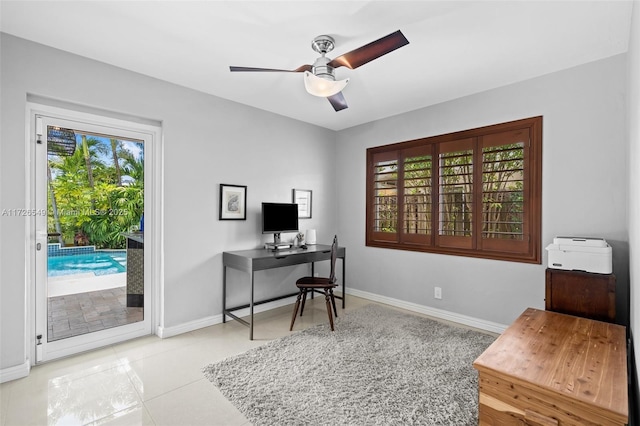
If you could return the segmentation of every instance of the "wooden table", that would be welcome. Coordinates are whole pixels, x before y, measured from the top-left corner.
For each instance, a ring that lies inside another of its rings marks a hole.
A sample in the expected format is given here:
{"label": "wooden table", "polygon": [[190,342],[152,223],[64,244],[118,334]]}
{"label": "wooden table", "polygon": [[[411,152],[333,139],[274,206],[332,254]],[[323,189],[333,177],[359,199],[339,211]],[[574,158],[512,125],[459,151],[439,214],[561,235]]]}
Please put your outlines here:
{"label": "wooden table", "polygon": [[473,363],[479,374],[479,425],[625,425],[628,421],[627,359],[625,327],[609,323],[552,312],[529,308]]}
{"label": "wooden table", "polygon": [[[249,327],[249,339],[253,341],[254,319],[254,306],[297,295],[298,291],[292,293],[258,301],[254,300],[255,286],[254,273],[257,271],[307,263],[311,264],[311,275],[314,276],[314,263],[320,261],[326,261],[331,259],[331,245],[314,244],[305,249],[296,248],[279,250],[255,249],[227,252],[223,252],[223,322],[226,322],[226,317],[228,316]],[[248,273],[250,277],[250,290],[247,304],[228,308],[226,303],[227,285],[227,267]],[[346,247],[337,247],[337,258],[342,260],[342,296],[334,296],[342,301],[342,306],[344,310],[346,295],[345,291],[346,271]],[[249,321],[240,318],[232,312],[249,307]]]}

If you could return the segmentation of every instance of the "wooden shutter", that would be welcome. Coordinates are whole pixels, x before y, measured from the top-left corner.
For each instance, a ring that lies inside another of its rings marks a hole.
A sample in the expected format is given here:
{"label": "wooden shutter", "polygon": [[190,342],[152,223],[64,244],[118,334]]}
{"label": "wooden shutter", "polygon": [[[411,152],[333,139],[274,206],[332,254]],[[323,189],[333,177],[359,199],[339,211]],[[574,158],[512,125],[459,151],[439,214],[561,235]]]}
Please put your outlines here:
{"label": "wooden shutter", "polygon": [[482,197],[481,230],[479,246],[483,250],[499,251],[515,253],[525,253],[529,251],[530,228],[529,207],[530,200],[529,191],[527,162],[529,158],[530,132],[528,128],[486,135],[481,138],[482,178]]}
{"label": "wooden shutter", "polygon": [[373,154],[371,159],[370,174],[370,183],[369,187],[373,192],[372,197],[368,197],[371,203],[368,212],[370,237],[375,241],[385,241],[394,242],[398,241],[398,180],[399,151],[392,151]]}
{"label": "wooden shutter", "polygon": [[402,214],[400,218],[401,241],[406,243],[427,245],[431,244],[433,210],[432,189],[432,174],[433,164],[432,145],[424,145],[402,151],[402,170],[401,177],[403,198],[402,199]]}
{"label": "wooden shutter", "polygon": [[474,192],[473,159],[475,138],[467,138],[438,144],[438,222],[437,244],[442,247],[463,248],[473,248],[473,238]]}

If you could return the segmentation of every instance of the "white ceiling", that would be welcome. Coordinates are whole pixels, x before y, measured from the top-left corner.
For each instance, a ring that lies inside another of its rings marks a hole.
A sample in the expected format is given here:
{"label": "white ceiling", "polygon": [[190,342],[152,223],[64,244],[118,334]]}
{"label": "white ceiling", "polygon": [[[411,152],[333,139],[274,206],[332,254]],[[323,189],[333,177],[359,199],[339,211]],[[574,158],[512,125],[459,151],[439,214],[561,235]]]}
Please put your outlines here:
{"label": "white ceiling", "polygon": [[[633,2],[628,0],[584,1],[294,1],[2,1],[0,5],[0,31],[234,101],[331,129],[338,130],[560,70],[627,51]],[[336,70],[336,79],[351,78],[343,93],[350,108],[336,113],[326,100],[305,93],[302,73],[230,73],[229,65],[290,69],[313,62],[318,54],[311,49],[311,41],[316,35],[327,34],[335,38],[337,47],[328,56],[333,58],[400,29],[411,43],[353,71],[343,67]]]}

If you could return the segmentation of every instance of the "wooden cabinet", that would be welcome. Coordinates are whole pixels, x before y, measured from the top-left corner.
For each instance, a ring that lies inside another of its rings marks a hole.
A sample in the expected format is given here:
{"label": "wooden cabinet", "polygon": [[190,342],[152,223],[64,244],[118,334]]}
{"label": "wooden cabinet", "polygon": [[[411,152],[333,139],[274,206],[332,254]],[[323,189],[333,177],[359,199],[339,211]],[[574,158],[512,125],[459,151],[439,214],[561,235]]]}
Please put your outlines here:
{"label": "wooden cabinet", "polygon": [[472,364],[479,371],[479,425],[537,425],[552,426],[586,425],[595,426],[624,425],[628,423],[628,406],[626,332],[624,326],[568,315],[529,308]]}
{"label": "wooden cabinet", "polygon": [[546,272],[545,305],[546,310],[584,317],[597,320],[615,322],[616,316],[615,302],[616,282],[615,274],[600,274],[577,271],[570,271],[548,268]]}

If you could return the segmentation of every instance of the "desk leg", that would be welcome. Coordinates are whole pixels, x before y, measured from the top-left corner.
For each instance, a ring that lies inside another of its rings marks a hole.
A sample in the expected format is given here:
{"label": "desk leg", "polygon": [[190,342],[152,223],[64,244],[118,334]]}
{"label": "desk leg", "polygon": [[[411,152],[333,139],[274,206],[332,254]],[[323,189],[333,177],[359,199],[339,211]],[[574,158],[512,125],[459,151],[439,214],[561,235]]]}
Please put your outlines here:
{"label": "desk leg", "polygon": [[345,293],[346,277],[346,258],[343,258],[342,261],[342,308],[345,309],[346,291]]}
{"label": "desk leg", "polygon": [[222,317],[223,315],[222,322],[225,323],[226,321],[226,286],[227,270],[226,272],[227,267],[223,264],[223,284],[222,311]]}
{"label": "desk leg", "polygon": [[[311,262],[311,277],[314,277],[315,275],[315,263],[313,262]],[[314,298],[315,291],[311,291],[311,299],[315,299]]]}
{"label": "desk leg", "polygon": [[255,272],[251,271],[251,280],[250,303],[250,308],[249,331],[249,339],[253,341],[254,319],[254,273]]}

